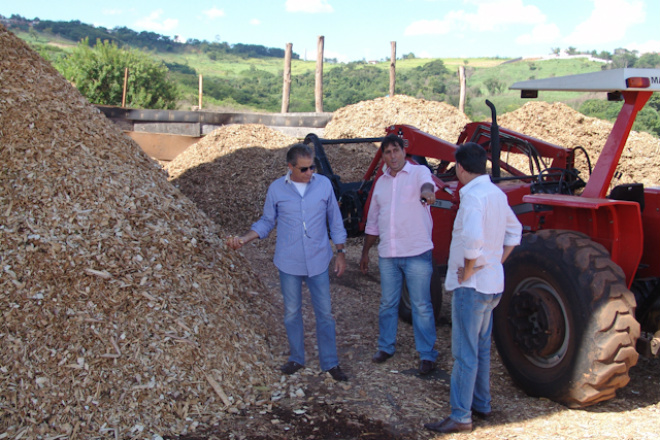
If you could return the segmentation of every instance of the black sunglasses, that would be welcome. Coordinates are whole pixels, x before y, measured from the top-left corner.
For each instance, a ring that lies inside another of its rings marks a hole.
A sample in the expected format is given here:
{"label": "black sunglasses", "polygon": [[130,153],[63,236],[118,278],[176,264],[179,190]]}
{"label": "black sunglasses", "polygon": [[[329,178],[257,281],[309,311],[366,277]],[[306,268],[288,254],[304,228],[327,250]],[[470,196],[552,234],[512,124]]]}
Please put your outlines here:
{"label": "black sunglasses", "polygon": [[298,168],[301,173],[304,173],[308,171],[309,170],[313,171],[316,169],[316,165],[311,165],[308,167],[299,167],[301,168],[295,167]]}

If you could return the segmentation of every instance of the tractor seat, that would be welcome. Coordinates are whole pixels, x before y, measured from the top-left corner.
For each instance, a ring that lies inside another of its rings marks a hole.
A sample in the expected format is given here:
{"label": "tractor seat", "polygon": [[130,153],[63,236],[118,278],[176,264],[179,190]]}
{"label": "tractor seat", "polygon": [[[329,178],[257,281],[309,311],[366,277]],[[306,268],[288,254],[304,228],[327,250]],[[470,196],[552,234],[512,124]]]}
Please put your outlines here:
{"label": "tractor seat", "polygon": [[640,207],[640,211],[644,211],[644,189],[643,184],[639,183],[634,183],[630,184],[625,184],[619,185],[613,188],[607,198],[614,200],[631,201],[639,203]]}

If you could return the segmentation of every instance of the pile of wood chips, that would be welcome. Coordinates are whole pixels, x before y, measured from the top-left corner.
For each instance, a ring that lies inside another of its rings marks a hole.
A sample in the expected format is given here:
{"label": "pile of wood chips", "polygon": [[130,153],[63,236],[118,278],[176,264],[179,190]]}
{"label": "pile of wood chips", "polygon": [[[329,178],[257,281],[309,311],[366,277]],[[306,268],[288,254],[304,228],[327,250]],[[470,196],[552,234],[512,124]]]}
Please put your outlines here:
{"label": "pile of wood chips", "polygon": [[250,224],[260,217],[268,187],[271,182],[286,172],[286,152],[288,146],[295,143],[296,139],[263,125],[255,124],[246,125],[229,125],[218,128],[187,149],[165,166],[172,182],[211,218],[225,230],[233,234],[239,234],[249,229]]}
{"label": "pile of wood chips", "polygon": [[165,172],[134,143],[84,99],[81,94],[23,42],[0,25],[0,281],[0,438],[144,438],[182,434],[194,430],[198,423],[213,424],[233,412],[268,404],[277,382],[264,323],[271,315],[270,303],[262,297],[265,290],[241,255],[225,247],[216,225],[167,180]]}
{"label": "pile of wood chips", "polygon": [[324,137],[331,139],[336,139],[380,137],[385,135],[385,127],[402,124],[411,125],[427,133],[455,143],[464,126],[471,121],[455,107],[443,102],[429,101],[404,95],[396,95],[392,97],[379,98],[369,101],[363,101],[335,111],[331,120],[324,129]]}
{"label": "pile of wood chips", "polygon": [[[526,103],[522,108],[498,117],[499,125],[566,148],[582,147],[587,151],[593,168],[596,163],[602,149],[613,127],[612,123],[595,118],[588,117],[559,102],[551,103],[534,101]],[[611,186],[627,183],[642,183],[646,186],[657,186],[660,182],[660,140],[647,133],[631,131],[617,168],[618,178],[613,179]],[[583,154],[578,152],[576,156],[576,166],[581,172],[580,177],[588,182],[588,167]]]}

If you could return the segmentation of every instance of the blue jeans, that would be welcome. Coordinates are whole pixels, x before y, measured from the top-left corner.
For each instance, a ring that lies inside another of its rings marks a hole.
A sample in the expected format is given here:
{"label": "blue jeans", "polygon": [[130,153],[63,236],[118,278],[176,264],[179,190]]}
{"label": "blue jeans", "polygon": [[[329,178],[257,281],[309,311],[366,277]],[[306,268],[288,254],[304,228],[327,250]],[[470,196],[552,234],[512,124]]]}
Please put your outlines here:
{"label": "blue jeans", "polygon": [[379,311],[379,329],[378,350],[394,355],[398,321],[398,310],[401,297],[402,284],[405,277],[412,307],[412,317],[416,348],[420,355],[421,360],[435,361],[439,353],[434,348],[436,337],[435,323],[430,293],[430,283],[433,270],[432,255],[430,250],[420,255],[412,257],[390,258],[379,258],[379,267],[381,279],[381,299]]}
{"label": "blue jeans", "polygon": [[304,280],[309,289],[311,301],[315,314],[317,342],[319,353],[320,368],[326,371],[338,365],[338,359],[336,346],[335,321],[332,315],[330,291],[330,284],[328,270],[320,274],[312,277],[292,275],[279,271],[281,291],[283,296],[284,306],[284,322],[287,333],[290,351],[289,361],[293,361],[305,366],[304,332],[302,310],[302,283]]}
{"label": "blue jeans", "polygon": [[478,292],[473,288],[460,287],[453,291],[452,306],[452,351],[454,362],[451,378],[450,399],[452,420],[462,423],[471,422],[471,409],[486,413],[491,411],[490,378],[490,360],[492,325],[492,312],[499,302],[503,294],[483,294]]}

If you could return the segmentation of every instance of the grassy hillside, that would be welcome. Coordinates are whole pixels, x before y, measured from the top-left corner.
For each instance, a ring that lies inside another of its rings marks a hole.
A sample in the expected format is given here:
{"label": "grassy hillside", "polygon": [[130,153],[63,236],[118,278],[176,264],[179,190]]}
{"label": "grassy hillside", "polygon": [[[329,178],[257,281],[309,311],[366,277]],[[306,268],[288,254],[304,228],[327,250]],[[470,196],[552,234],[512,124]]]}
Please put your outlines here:
{"label": "grassy hillside", "polygon": [[[584,59],[530,60],[515,61],[499,58],[486,58],[464,59],[450,58],[441,60],[448,72],[445,82],[449,84],[445,93],[447,100],[456,106],[458,99],[457,66],[465,66],[468,79],[468,106],[466,111],[472,119],[477,120],[489,117],[489,111],[484,102],[487,98],[494,103],[500,113],[514,110],[524,104],[517,91],[508,90],[508,86],[517,81],[596,71],[601,69],[602,64]],[[230,110],[274,111],[272,101],[281,99],[281,77],[283,69],[283,60],[278,58],[244,58],[229,54],[213,60],[206,54],[198,52],[170,53],[149,51],[150,56],[167,64],[183,66],[196,73],[183,81],[181,75],[176,76],[182,96],[178,107],[184,109],[197,103],[197,81],[192,78],[203,74],[205,87],[216,80],[231,81],[262,75],[269,77],[270,87],[280,88],[271,94],[271,109],[265,109],[253,104],[242,104],[236,101],[215,99],[211,96],[204,96],[204,106],[208,109]],[[52,61],[67,54],[77,43],[44,33],[13,31],[21,38],[37,49],[45,57]],[[414,59],[396,60],[397,91],[404,87],[398,87],[407,75],[436,60],[418,58]],[[541,95],[538,99],[550,102],[561,101],[576,108],[589,96],[584,94],[549,92]],[[292,88],[292,103],[297,103],[307,111],[313,111],[313,90],[296,90],[296,85],[304,81],[293,81]],[[315,73],[316,61],[292,60],[292,74],[294,78],[306,75],[306,85],[301,87],[309,87],[309,77]],[[353,70],[378,68],[384,74],[389,72],[390,61],[384,61],[373,65],[354,63]],[[324,79],[337,67],[346,68],[343,64],[324,63]],[[380,84],[382,97],[388,93],[387,84]],[[324,83],[324,93],[332,93]],[[500,86],[495,90],[493,82]],[[300,111],[293,107],[290,111]]]}
{"label": "grassy hillside", "polygon": [[[562,59],[537,61],[529,60],[500,64],[496,66],[485,68],[476,68],[468,78],[468,88],[471,92],[469,98],[472,102],[473,112],[472,119],[479,119],[488,114],[489,109],[485,105],[480,109],[476,107],[474,101],[488,99],[494,103],[500,114],[512,111],[523,105],[525,101],[520,98],[520,90],[509,90],[509,86],[516,82],[535,79],[600,71],[604,63],[589,61],[585,58],[577,59]],[[538,99],[547,102],[562,102],[576,109],[588,98],[593,98],[593,95],[585,93],[563,92],[541,92]],[[488,91],[488,81],[498,81],[504,85],[501,92],[495,93]],[[477,96],[476,90],[480,91],[483,95]]]}

